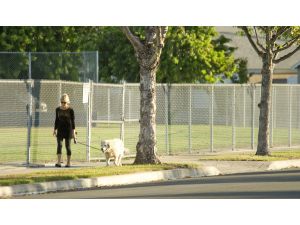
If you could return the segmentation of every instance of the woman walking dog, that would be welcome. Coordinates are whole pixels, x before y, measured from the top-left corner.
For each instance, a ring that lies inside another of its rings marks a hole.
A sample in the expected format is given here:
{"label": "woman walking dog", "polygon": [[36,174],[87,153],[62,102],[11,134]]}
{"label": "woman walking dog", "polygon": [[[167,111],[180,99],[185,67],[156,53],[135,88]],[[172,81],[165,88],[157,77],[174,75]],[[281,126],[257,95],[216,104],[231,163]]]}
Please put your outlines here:
{"label": "woman walking dog", "polygon": [[76,138],[75,125],[75,118],[74,111],[70,106],[70,100],[68,94],[63,94],[61,97],[60,102],[61,100],[61,104],[60,106],[56,108],[56,114],[54,127],[53,136],[56,136],[57,140],[57,162],[54,167],[61,167],[62,146],[63,140],[64,138],[65,140],[65,145],[67,153],[67,162],[65,166],[65,167],[69,167],[71,166],[70,162],[71,158],[71,140],[72,138]]}

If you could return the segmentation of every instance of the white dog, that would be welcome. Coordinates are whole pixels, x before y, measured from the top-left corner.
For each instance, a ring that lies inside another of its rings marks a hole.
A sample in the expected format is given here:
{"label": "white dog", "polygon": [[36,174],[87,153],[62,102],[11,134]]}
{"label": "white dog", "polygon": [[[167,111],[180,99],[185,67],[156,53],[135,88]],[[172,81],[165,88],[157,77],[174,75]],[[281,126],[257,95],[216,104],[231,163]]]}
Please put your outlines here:
{"label": "white dog", "polygon": [[124,148],[124,144],[122,140],[120,139],[113,139],[109,140],[102,140],[101,143],[101,151],[105,154],[106,160],[106,166],[109,166],[110,164],[110,159],[114,158],[114,162],[116,166],[122,166],[122,162],[121,161],[123,156],[124,156],[126,150],[128,150]]}

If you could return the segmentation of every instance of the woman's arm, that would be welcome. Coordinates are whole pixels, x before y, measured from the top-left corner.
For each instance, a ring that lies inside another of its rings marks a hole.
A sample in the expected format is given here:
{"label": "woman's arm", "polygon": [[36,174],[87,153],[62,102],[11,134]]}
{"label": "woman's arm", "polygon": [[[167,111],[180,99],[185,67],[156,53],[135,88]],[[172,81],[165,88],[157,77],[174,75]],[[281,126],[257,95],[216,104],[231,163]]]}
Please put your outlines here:
{"label": "woman's arm", "polygon": [[73,109],[71,109],[70,112],[71,120],[72,134],[74,139],[76,139],[76,135],[75,124],[75,114]]}
{"label": "woman's arm", "polygon": [[59,119],[58,121],[58,109],[56,109],[55,114],[56,114],[55,119],[54,127],[53,136],[57,136],[57,131]]}
{"label": "woman's arm", "polygon": [[75,129],[75,114],[73,109],[70,110],[71,122],[71,126],[74,131]]}

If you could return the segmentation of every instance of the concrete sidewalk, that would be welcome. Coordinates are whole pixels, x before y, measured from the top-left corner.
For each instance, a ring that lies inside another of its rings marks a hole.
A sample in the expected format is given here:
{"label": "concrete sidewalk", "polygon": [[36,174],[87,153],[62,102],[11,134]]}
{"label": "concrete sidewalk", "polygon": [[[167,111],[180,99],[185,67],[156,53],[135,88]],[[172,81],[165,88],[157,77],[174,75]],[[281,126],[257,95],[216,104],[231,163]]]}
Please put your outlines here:
{"label": "concrete sidewalk", "polygon": [[[260,172],[273,170],[277,170],[294,167],[300,167],[300,160],[292,160],[268,162],[260,161],[199,161],[199,155],[178,155],[174,156],[161,156],[160,158],[163,163],[192,163],[200,166],[196,169],[178,169],[166,171],[144,172],[131,174],[102,177],[73,180],[61,181],[46,182],[35,184],[29,184],[0,187],[0,198],[7,198],[18,195],[36,194],[56,191],[81,189],[85,188],[122,185],[149,182],[163,180],[181,179],[185,178],[231,174],[237,173]],[[52,164],[46,164],[41,167],[27,167],[24,165],[0,165],[0,176],[6,175],[21,174],[43,171],[54,170],[64,170],[70,168],[57,168]],[[105,166],[105,162],[93,162],[89,163],[83,162],[74,162],[71,168],[76,168],[100,166]],[[128,164],[132,163],[134,159],[124,159],[123,163]]]}

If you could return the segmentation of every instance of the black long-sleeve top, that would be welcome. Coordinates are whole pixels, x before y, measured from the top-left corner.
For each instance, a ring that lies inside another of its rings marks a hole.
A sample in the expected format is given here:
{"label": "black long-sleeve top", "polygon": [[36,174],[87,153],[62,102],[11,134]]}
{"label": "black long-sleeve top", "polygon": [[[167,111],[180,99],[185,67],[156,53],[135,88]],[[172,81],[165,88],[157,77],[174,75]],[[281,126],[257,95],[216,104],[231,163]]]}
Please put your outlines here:
{"label": "black long-sleeve top", "polygon": [[72,138],[72,130],[75,129],[75,119],[74,110],[71,108],[64,110],[59,107],[57,107],[56,110],[56,116],[55,120],[54,129],[57,129],[57,136],[63,138]]}

